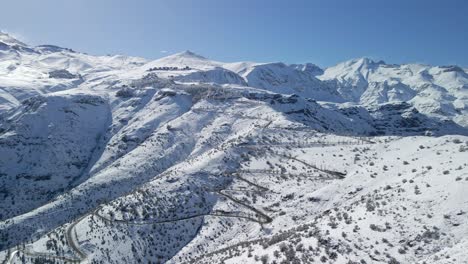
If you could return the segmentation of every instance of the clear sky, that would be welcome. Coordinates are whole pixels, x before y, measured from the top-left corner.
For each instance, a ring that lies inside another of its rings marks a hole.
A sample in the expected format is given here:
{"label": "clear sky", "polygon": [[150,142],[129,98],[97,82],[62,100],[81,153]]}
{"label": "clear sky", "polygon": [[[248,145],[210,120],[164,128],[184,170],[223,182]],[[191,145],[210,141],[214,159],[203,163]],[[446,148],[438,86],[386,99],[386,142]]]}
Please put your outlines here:
{"label": "clear sky", "polygon": [[150,58],[156,58],[185,50],[190,50],[215,60],[228,61],[250,60],[255,61],[283,61],[289,63],[313,62],[322,66],[329,66],[341,61],[365,56],[391,63],[416,62],[445,65],[456,64],[468,67],[468,0],[456,0],[310,0],[162,0],[10,0],[1,2],[0,29],[14,34],[31,44],[54,44],[97,55],[110,54],[125,54]]}

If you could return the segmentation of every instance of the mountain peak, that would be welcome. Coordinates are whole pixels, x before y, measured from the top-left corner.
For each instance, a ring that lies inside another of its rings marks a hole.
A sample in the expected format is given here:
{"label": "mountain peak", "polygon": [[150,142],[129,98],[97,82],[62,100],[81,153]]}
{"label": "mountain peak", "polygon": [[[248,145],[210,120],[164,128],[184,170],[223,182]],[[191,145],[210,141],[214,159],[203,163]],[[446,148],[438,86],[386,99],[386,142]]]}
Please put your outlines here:
{"label": "mountain peak", "polygon": [[368,57],[362,57],[360,58],[352,59],[341,63],[336,66],[347,68],[352,68],[356,70],[378,67],[378,66],[386,64],[383,60],[381,60],[375,61],[375,60]]}
{"label": "mountain peak", "polygon": [[2,42],[9,45],[14,45],[27,46],[26,44],[20,41],[14,37],[9,34],[5,32],[0,30],[0,42]]}
{"label": "mountain peak", "polygon": [[174,56],[186,58],[194,58],[199,59],[206,60],[207,58],[198,54],[195,53],[195,52],[188,50],[172,55],[173,56]]}
{"label": "mountain peak", "polygon": [[304,64],[291,64],[290,66],[298,70],[305,72],[307,72],[315,76],[323,74],[324,70],[318,66],[312,63],[306,63]]}
{"label": "mountain peak", "polygon": [[76,52],[72,50],[72,49],[60,47],[55,45],[50,45],[46,44],[42,45],[36,46],[36,49],[41,51],[42,52],[63,52],[61,51]]}
{"label": "mountain peak", "polygon": [[361,57],[363,58],[355,59],[356,63],[363,65],[379,65],[384,64],[386,63],[382,60],[379,60],[377,61],[368,57]]}
{"label": "mountain peak", "polygon": [[148,63],[146,67],[152,68],[155,67],[189,67],[193,68],[202,69],[218,66],[218,63],[211,61],[204,57],[193,52],[188,50],[182,52],[176,53],[153,61]]}

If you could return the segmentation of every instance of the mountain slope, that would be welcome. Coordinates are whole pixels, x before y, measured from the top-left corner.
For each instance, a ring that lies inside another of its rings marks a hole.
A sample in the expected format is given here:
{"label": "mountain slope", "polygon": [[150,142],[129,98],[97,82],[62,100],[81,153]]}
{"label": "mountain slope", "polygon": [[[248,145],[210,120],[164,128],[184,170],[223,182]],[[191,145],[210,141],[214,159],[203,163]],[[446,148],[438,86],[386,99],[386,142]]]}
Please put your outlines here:
{"label": "mountain slope", "polygon": [[0,124],[0,165],[2,172],[0,183],[3,195],[1,206],[2,220],[27,212],[72,188],[84,173],[94,153],[98,151],[98,145],[100,138],[106,131],[111,115],[109,107],[104,100],[99,97],[86,95],[61,95],[50,94],[46,96],[37,96],[26,100]]}
{"label": "mountain slope", "polygon": [[467,71],[455,66],[391,65],[366,59],[354,60],[323,70],[312,64],[257,63],[247,62],[228,63],[213,61],[189,51],[152,61],[126,56],[94,56],[51,45],[33,47],[1,33],[0,47],[0,262],[9,263],[363,263],[467,263],[468,256],[464,249],[468,242],[466,186],[468,182],[468,132],[466,106]]}

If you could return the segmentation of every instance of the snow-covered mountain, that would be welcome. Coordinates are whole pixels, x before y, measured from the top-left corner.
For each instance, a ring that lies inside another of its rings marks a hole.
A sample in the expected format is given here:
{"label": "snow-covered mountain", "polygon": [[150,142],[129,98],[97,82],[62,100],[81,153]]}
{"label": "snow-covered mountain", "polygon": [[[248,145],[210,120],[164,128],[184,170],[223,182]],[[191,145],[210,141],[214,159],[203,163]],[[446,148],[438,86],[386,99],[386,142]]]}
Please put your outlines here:
{"label": "snow-covered mountain", "polygon": [[418,64],[408,64],[402,65],[386,64],[382,61],[377,62],[364,58],[345,62],[329,68],[319,78],[327,83],[338,91],[340,95],[348,101],[354,102],[364,105],[372,105],[390,102],[407,102],[416,107],[419,111],[432,116],[448,117],[464,127],[468,125],[467,115],[468,107],[467,103],[468,93],[468,73],[459,66],[433,66]]}
{"label": "snow-covered mountain", "polygon": [[0,32],[0,260],[4,263],[376,263],[467,263],[468,227],[468,199],[464,192],[468,186],[468,154],[467,71],[457,66],[392,65],[365,59],[351,60],[323,70],[311,63],[299,64],[241,62],[229,63],[214,61],[188,51],[151,61],[127,56],[94,56],[51,45],[30,46]]}

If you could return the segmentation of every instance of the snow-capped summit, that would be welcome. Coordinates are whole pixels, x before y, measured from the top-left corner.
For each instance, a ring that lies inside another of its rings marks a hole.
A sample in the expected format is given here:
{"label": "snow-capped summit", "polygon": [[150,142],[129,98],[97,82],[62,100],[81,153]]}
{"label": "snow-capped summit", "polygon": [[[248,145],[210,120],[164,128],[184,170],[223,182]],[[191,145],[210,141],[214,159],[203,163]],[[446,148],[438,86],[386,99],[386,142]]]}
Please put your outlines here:
{"label": "snow-capped summit", "polygon": [[186,51],[170,55],[150,62],[145,66],[146,68],[159,67],[174,67],[181,68],[188,67],[201,70],[210,68],[215,67],[219,65],[217,62],[211,61],[206,58],[191,51],[188,50]]}
{"label": "snow-capped summit", "polygon": [[60,52],[74,52],[72,49],[66,48],[61,47],[53,45],[49,45],[45,44],[46,45],[40,45],[35,47],[36,49],[42,53],[51,52],[49,53]]}
{"label": "snow-capped summit", "polygon": [[176,61],[174,62],[179,62],[183,63],[184,60],[191,61],[209,61],[207,58],[192,51],[188,50],[185,51],[173,54],[163,58],[164,59],[167,61],[172,60]]}
{"label": "snow-capped summit", "polygon": [[23,46],[27,46],[26,44],[20,41],[7,33],[0,30],[0,42],[2,42],[8,45],[12,45],[10,46],[16,45]]}
{"label": "snow-capped summit", "polygon": [[314,76],[322,75],[324,72],[324,70],[318,66],[312,63],[307,63],[303,64],[291,64],[290,67],[306,72]]}
{"label": "snow-capped summit", "polygon": [[349,65],[354,65],[359,67],[363,67],[367,66],[368,67],[372,66],[385,64],[386,63],[382,60],[377,60],[377,61],[371,58],[367,57],[362,57],[360,58],[352,59],[345,62],[344,63],[344,64]]}
{"label": "snow-capped summit", "polygon": [[187,51],[184,51],[180,53],[175,54],[176,56],[188,58],[195,58],[204,60],[208,59],[200,55],[195,53],[195,52],[189,50],[185,50]]}
{"label": "snow-capped summit", "polygon": [[366,75],[368,71],[371,71],[376,69],[382,65],[385,65],[385,62],[381,61],[375,61],[366,57],[362,57],[364,58],[353,59],[340,63],[335,66],[330,67],[326,69],[323,74],[320,78],[322,79],[343,78],[350,77],[357,74]]}

